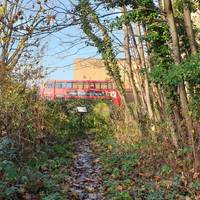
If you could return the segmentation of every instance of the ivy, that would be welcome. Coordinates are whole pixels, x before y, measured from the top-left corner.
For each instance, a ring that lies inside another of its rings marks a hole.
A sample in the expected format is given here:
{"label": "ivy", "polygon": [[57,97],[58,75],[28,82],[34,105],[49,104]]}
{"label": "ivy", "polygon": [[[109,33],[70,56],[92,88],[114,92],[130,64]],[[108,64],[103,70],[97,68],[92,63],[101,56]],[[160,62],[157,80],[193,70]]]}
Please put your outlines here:
{"label": "ivy", "polygon": [[[123,84],[121,80],[120,70],[117,61],[115,53],[113,49],[112,42],[110,37],[106,28],[99,20],[98,16],[95,12],[91,7],[89,1],[80,1],[80,2],[76,9],[80,14],[81,16],[80,21],[81,19],[81,27],[84,33],[88,36],[89,40],[93,42],[95,47],[97,47],[99,54],[100,52],[103,60],[104,60],[108,73],[114,80],[116,84],[118,89],[120,90],[122,94],[124,93],[124,89]],[[92,27],[91,23],[93,23],[100,31],[102,35],[102,38],[95,33],[94,27]]]}
{"label": "ivy", "polygon": [[169,86],[178,86],[179,83],[183,80],[188,82],[189,84],[196,85],[200,84],[200,53],[196,54],[198,55],[193,55],[189,57],[185,60],[179,65],[173,65],[166,67],[166,65],[163,66],[163,65],[158,66],[152,70],[151,75],[151,76],[156,83],[162,85]]}

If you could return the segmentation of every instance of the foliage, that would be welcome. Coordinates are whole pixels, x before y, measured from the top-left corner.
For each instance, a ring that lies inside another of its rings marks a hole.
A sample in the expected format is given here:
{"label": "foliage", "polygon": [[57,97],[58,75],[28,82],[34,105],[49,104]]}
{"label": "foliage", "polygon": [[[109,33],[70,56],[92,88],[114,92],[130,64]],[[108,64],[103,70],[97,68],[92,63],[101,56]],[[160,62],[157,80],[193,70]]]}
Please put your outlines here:
{"label": "foliage", "polygon": [[[34,144],[36,140],[43,137],[45,133],[51,132],[46,125],[46,121],[43,119],[46,111],[46,108],[42,101],[37,99],[37,91],[34,89],[30,89],[23,85],[18,84],[10,82],[5,88],[2,88],[0,98],[0,125],[1,135],[9,138],[13,140],[17,143],[21,145],[15,148],[19,148],[19,151],[23,151],[28,150],[28,145]],[[22,146],[26,144],[26,147]]]}
{"label": "foliage", "polygon": [[[125,92],[119,66],[118,65],[115,50],[114,52],[112,41],[108,31],[104,24],[102,24],[98,17],[97,13],[92,8],[90,1],[86,0],[88,1],[80,1],[77,7],[75,8],[76,12],[80,13],[81,28],[86,35],[89,39],[91,41],[92,41],[100,54],[104,62],[109,75],[112,77],[115,82],[116,85],[118,90],[123,94]],[[95,24],[96,28],[101,32],[100,36],[96,34],[96,30],[95,29],[91,24],[91,23]]]}
{"label": "foliage", "polygon": [[[94,121],[93,114],[97,102],[92,100],[70,100],[64,101],[60,100],[56,101],[42,101],[38,99],[35,91],[27,88],[23,85],[9,82],[9,87],[2,88],[2,94],[0,103],[1,109],[0,115],[2,123],[0,129],[2,134],[0,140],[0,199],[7,199],[11,198],[20,199],[32,198],[45,199],[61,199],[66,198],[68,190],[66,187],[66,180],[68,179],[69,167],[72,163],[73,152],[74,150],[73,141],[78,137],[83,136],[83,127],[80,127],[80,116],[76,109],[79,106],[87,106],[88,112],[84,118],[84,127],[87,128],[94,126],[93,122],[98,120],[98,115],[97,113]],[[99,101],[98,105],[102,105],[107,109],[109,109],[106,104]],[[7,102],[3,101],[3,97],[7,97]],[[99,106],[96,107],[98,111]]]}
{"label": "foliage", "polygon": [[28,54],[36,47],[36,48],[40,45],[39,36],[42,34],[49,33],[52,23],[55,19],[55,15],[54,17],[48,12],[49,8],[46,1],[32,1],[28,4],[22,0],[14,1],[9,1],[3,0],[5,1],[1,1],[0,10],[0,25],[2,30],[0,34],[0,46],[1,64],[0,77],[4,78],[11,72],[12,72],[15,67],[18,63],[22,57]]}
{"label": "foliage", "polygon": [[[56,16],[49,15],[47,1],[36,1],[33,6],[34,12],[28,8],[21,10],[24,1],[4,1],[0,6],[1,44],[0,79],[1,86],[0,91],[0,199],[62,199],[66,198],[68,190],[65,186],[68,179],[68,172],[72,163],[74,139],[84,135],[85,129],[96,133],[96,150],[100,157],[100,161],[102,165],[103,179],[102,191],[107,195],[108,199],[188,199],[200,196],[199,191],[200,186],[198,173],[193,170],[193,159],[192,154],[196,150],[190,146],[184,118],[191,121],[191,139],[193,139],[193,131],[199,129],[200,75],[200,53],[190,56],[191,52],[183,18],[183,3],[178,0],[174,1],[174,13],[178,34],[180,55],[182,62],[178,65],[174,64],[173,54],[172,35],[161,7],[155,4],[154,0],[122,1],[96,1],[82,0],[69,12],[72,19],[78,23],[88,39],[87,44],[96,47],[105,63],[108,73],[114,80],[117,87],[126,101],[125,90],[117,60],[117,53],[112,35],[114,29],[121,30],[123,26],[137,24],[142,30],[141,34],[135,36],[139,51],[144,49],[144,64],[136,58],[136,48],[130,57],[135,59],[137,68],[130,77],[135,81],[136,91],[141,107],[138,113],[142,119],[137,121],[138,125],[142,127],[143,140],[132,143],[132,139],[136,131],[133,127],[134,119],[129,119],[123,109],[119,110],[113,109],[109,103],[96,102],[91,100],[43,101],[38,98],[37,89],[28,87],[26,78],[33,75],[26,75],[29,71],[26,65],[21,77],[17,77],[13,69],[22,57],[28,64],[30,46],[39,46],[37,42],[31,40],[41,34],[54,31],[65,26],[58,24],[52,26]],[[178,87],[181,83],[187,83],[187,91],[185,107],[190,106],[185,118],[180,102]],[[125,6],[127,10],[120,15],[115,15],[114,20],[103,21],[104,16],[100,16],[105,10],[97,11],[99,7],[108,11],[121,9]],[[76,110],[76,106],[87,106],[88,112],[83,118],[83,126],[81,126],[80,117]],[[171,131],[177,136],[178,144],[175,149],[168,137],[168,127],[172,127]],[[155,141],[150,140],[146,133],[154,134],[156,125],[160,125],[160,129],[156,131],[163,137],[156,137]],[[196,11],[197,1],[189,1],[191,10]],[[153,117],[147,117],[148,107],[152,106]],[[31,71],[38,60],[32,59],[29,64]],[[134,41],[129,38],[131,52]],[[155,106],[158,102],[159,108],[156,114]],[[153,130],[148,131],[150,122]],[[178,142],[184,138],[187,141]],[[120,134],[125,138],[116,136]],[[68,15],[64,16],[68,21]],[[66,24],[64,19],[61,23]],[[194,139],[199,137],[195,134]],[[26,16],[30,20],[25,20]],[[187,106],[187,97],[189,101]]]}
{"label": "foliage", "polygon": [[[108,199],[143,199],[147,200],[158,199],[172,199],[185,198],[192,199],[198,194],[199,186],[199,179],[198,174],[189,175],[187,170],[183,172],[181,161],[176,157],[172,159],[173,154],[169,148],[163,149],[162,148],[161,144],[155,144],[150,141],[144,140],[139,143],[129,144],[125,145],[115,139],[114,134],[107,130],[107,134],[96,134],[96,139],[95,146],[96,152],[100,157],[103,175],[103,181],[102,190]],[[179,151],[184,153],[183,158],[192,152],[185,148]],[[101,131],[105,132],[104,127]],[[176,166],[180,164],[180,170],[178,166]],[[180,152],[178,156],[180,159]],[[162,162],[168,162],[165,164]]]}
{"label": "foliage", "polygon": [[[87,106],[88,112],[84,118],[84,129],[95,128],[97,132],[101,130],[102,136],[108,132],[108,125],[104,120],[108,121],[109,117],[107,114],[105,118],[98,114],[102,107],[106,109],[110,114],[109,105],[100,101],[87,100],[81,99],[83,100],[49,101],[41,102],[40,107],[46,111],[43,113],[43,122],[45,126],[42,130],[42,138],[40,132],[34,131],[34,129],[30,129],[30,135],[29,140],[32,139],[33,144],[28,145],[29,151],[21,151],[20,147],[24,145],[23,141],[19,144],[15,137],[11,136],[16,132],[2,137],[0,141],[0,153],[1,157],[0,162],[0,191],[2,199],[16,198],[17,199],[28,198],[51,199],[62,199],[67,197],[66,179],[67,181],[69,169],[72,164],[73,151],[74,151],[73,141],[78,137],[83,134],[83,130],[80,128],[79,123],[80,117],[76,110],[76,106]],[[122,166],[122,170],[129,172],[133,163],[129,162]],[[9,102],[16,106],[20,103],[14,98],[9,99]],[[17,126],[15,129],[17,133],[24,127]],[[29,112],[29,117],[34,118],[33,113]],[[28,92],[22,95],[26,100]],[[17,119],[21,121],[25,115],[20,115],[22,118]],[[29,133],[25,129],[24,136]],[[130,154],[127,158],[134,159]],[[36,97],[35,102],[40,102]],[[28,105],[32,107],[33,103]],[[33,123],[36,121],[31,121],[29,123]],[[122,196],[126,196],[126,194],[122,194]]]}
{"label": "foliage", "polygon": [[0,184],[0,197],[4,199],[9,199],[10,197],[20,199],[29,197],[36,198],[47,199],[51,197],[55,196],[59,199],[61,199],[65,196],[67,191],[63,191],[62,186],[67,178],[68,176],[68,171],[65,169],[71,164],[72,156],[73,145],[71,136],[66,136],[62,138],[55,136],[50,139],[45,144],[38,146],[36,150],[32,153],[31,158],[19,164],[15,162],[9,161],[9,158],[5,156],[2,156],[0,162],[1,175]]}
{"label": "foliage", "polygon": [[106,120],[107,119],[109,119],[110,115],[110,110],[109,106],[105,103],[101,102],[103,103],[97,103],[95,106],[93,111],[95,115],[97,115],[101,117]]}
{"label": "foliage", "polygon": [[0,199],[8,199],[12,198],[19,199],[35,198],[42,199],[62,199],[66,197],[67,191],[65,188],[65,182],[68,177],[68,170],[72,160],[73,153],[73,141],[79,134],[79,116],[75,113],[65,112],[66,108],[65,107],[66,103],[69,107],[67,108],[74,107],[76,103],[72,106],[73,102],[64,102],[57,101],[53,102],[47,102],[39,100],[37,96],[36,90],[27,88],[28,87],[10,81],[8,86],[1,88],[0,105],[0,131],[1,135],[0,140]]}
{"label": "foliage", "polygon": [[196,55],[190,56],[179,65],[172,65],[167,69],[166,67],[165,69],[162,67],[161,66],[156,68],[152,72],[152,76],[155,81],[159,84],[169,86],[176,86],[183,80],[187,81],[190,84],[194,86],[194,85],[198,85],[200,82],[199,83],[200,70],[199,53]]}

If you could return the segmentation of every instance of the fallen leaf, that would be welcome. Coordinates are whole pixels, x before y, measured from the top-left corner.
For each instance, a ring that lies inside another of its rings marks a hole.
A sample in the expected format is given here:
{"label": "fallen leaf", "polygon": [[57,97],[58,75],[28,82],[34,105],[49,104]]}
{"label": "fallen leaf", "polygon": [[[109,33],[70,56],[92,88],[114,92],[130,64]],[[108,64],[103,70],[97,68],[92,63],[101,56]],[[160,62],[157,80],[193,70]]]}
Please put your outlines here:
{"label": "fallen leaf", "polygon": [[161,182],[160,180],[160,185],[164,186],[168,188],[169,188],[173,185],[173,181],[169,180],[162,180]]}
{"label": "fallen leaf", "polygon": [[186,195],[185,200],[193,200],[188,196],[187,197]]}
{"label": "fallen leaf", "polygon": [[118,191],[122,191],[123,189],[124,188],[120,185],[118,185],[117,188]]}
{"label": "fallen leaf", "polygon": [[193,179],[197,179],[199,175],[200,174],[196,172],[196,173],[193,174]]}
{"label": "fallen leaf", "polygon": [[93,163],[99,163],[100,161],[100,159],[98,158],[94,160]]}
{"label": "fallen leaf", "polygon": [[96,192],[95,191],[94,187],[92,187],[88,186],[87,188],[86,186],[86,191],[90,193]]}
{"label": "fallen leaf", "polygon": [[27,193],[25,195],[25,199],[27,200],[31,200],[32,198],[31,199],[31,194]]}

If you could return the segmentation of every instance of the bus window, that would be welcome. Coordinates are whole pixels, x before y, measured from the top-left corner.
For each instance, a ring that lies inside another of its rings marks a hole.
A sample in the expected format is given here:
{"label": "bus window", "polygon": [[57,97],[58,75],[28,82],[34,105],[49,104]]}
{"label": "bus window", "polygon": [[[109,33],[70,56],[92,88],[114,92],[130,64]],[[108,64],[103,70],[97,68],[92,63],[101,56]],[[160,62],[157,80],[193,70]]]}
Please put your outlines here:
{"label": "bus window", "polygon": [[102,97],[100,96],[105,96],[105,93],[101,91],[96,91],[95,93],[95,97],[96,96]]}
{"label": "bus window", "polygon": [[106,82],[101,82],[101,89],[108,89],[108,83]]}
{"label": "bus window", "polygon": [[108,89],[113,89],[113,85],[112,82],[108,82]]}
{"label": "bus window", "polygon": [[94,82],[90,82],[89,84],[89,88],[92,89],[96,88],[95,87],[95,83]]}
{"label": "bus window", "polygon": [[72,88],[73,85],[72,82],[63,82],[62,85],[63,88]]}
{"label": "bus window", "polygon": [[89,87],[89,83],[88,82],[84,82],[83,85],[83,89],[88,89]]}
{"label": "bus window", "polygon": [[100,82],[96,82],[95,85],[95,89],[101,89],[101,83]]}
{"label": "bus window", "polygon": [[55,88],[72,88],[72,82],[58,82],[55,84]]}
{"label": "bus window", "polygon": [[73,84],[73,88],[77,88],[82,89],[83,87],[83,83],[81,82],[74,82]]}
{"label": "bus window", "polygon": [[87,96],[87,92],[85,91],[78,90],[77,92],[77,96]]}
{"label": "bus window", "polygon": [[55,84],[55,88],[62,88],[62,82],[56,82]]}
{"label": "bus window", "polygon": [[54,83],[53,85],[53,83],[48,83],[44,86],[48,88],[53,88]]}
{"label": "bus window", "polygon": [[77,96],[77,91],[74,90],[74,91],[71,90],[67,92],[68,97],[69,96],[73,96],[71,97],[76,96]]}

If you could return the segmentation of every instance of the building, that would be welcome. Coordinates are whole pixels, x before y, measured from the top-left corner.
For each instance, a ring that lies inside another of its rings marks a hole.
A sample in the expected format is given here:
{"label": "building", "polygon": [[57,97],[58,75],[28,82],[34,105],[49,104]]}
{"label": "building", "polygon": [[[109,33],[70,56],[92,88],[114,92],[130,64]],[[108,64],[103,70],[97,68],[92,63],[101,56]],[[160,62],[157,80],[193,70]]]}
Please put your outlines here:
{"label": "building", "polygon": [[[111,78],[108,74],[106,68],[102,59],[76,59],[74,63],[74,80],[110,80]],[[118,62],[119,66],[121,70],[121,75],[126,88],[128,88],[130,84],[129,85],[129,80],[126,72],[127,68],[127,64],[125,60],[123,59],[119,59]]]}
{"label": "building", "polygon": [[99,59],[76,59],[74,63],[74,79],[77,80],[109,80],[110,78],[107,74],[104,64],[103,60]]}

